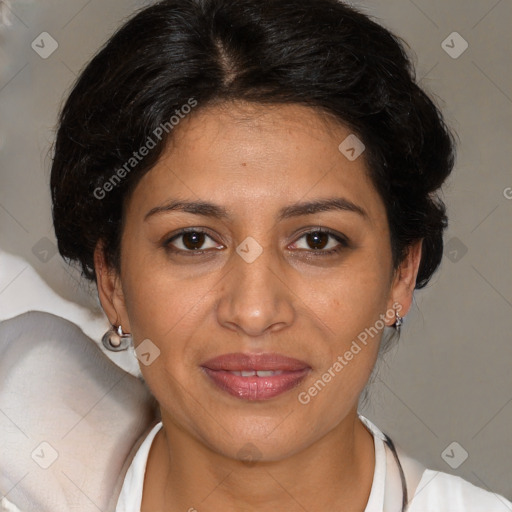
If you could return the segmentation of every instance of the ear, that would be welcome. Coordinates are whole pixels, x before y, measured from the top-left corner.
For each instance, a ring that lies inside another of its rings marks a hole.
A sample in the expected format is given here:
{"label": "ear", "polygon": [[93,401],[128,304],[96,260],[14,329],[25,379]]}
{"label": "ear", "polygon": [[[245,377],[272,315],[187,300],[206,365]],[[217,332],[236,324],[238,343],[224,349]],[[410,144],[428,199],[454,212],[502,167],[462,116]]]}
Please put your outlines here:
{"label": "ear", "polygon": [[[411,306],[422,253],[422,238],[410,246],[405,257],[395,272],[389,296],[388,308],[397,312],[403,317],[407,314]],[[395,322],[395,318],[390,319],[390,326]]]}
{"label": "ear", "polygon": [[131,331],[125,304],[124,296],[118,271],[108,266],[106,258],[103,243],[100,239],[97,244],[94,253],[94,263],[98,293],[102,307],[108,318],[111,324],[117,326],[121,325],[124,333],[130,333]]}

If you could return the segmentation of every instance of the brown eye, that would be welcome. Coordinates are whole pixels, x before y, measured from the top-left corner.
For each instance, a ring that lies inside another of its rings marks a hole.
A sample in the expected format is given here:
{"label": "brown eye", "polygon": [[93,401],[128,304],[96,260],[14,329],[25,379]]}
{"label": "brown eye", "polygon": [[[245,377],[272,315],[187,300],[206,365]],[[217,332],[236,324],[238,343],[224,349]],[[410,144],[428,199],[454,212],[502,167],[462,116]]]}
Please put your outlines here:
{"label": "brown eye", "polygon": [[187,249],[192,250],[196,250],[201,249],[201,247],[204,243],[206,237],[204,233],[200,232],[187,232],[182,235],[183,244]]}
{"label": "brown eye", "polygon": [[200,254],[207,251],[209,249],[220,249],[224,247],[220,244],[217,244],[211,236],[199,229],[190,229],[182,231],[171,238],[164,242],[164,246],[172,252],[184,254],[191,253],[196,253]]}
{"label": "brown eye", "polygon": [[299,249],[305,252],[316,253],[315,255],[328,255],[337,253],[350,246],[347,238],[342,235],[323,229],[317,229],[304,233],[293,245],[293,249]]}
{"label": "brown eye", "polygon": [[306,236],[306,240],[308,244],[311,248],[316,250],[320,249],[324,249],[327,244],[328,244],[330,236],[329,234],[323,232],[315,231],[316,232],[311,232],[305,235]]}

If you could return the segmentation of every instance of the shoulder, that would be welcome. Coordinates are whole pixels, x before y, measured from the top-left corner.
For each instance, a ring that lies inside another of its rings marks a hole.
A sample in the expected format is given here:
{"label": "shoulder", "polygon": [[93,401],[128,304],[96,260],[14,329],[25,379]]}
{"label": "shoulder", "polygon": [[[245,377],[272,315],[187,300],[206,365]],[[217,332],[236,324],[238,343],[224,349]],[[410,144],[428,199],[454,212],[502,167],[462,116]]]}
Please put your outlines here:
{"label": "shoulder", "polygon": [[[512,503],[504,497],[476,486],[461,477],[426,468],[423,464],[408,455],[400,446],[396,445],[397,454],[403,469],[409,493],[409,512],[512,512]],[[386,475],[386,486],[388,491],[400,494],[399,483],[393,482],[391,470],[394,466],[393,461],[389,459]],[[375,436],[383,440],[385,436],[379,428],[364,416],[359,415],[360,419],[367,425]]]}
{"label": "shoulder", "polygon": [[[0,417],[0,480],[11,483],[9,500],[22,510],[62,512],[69,510],[69,503],[76,502],[82,511],[97,510],[93,502],[105,511],[120,490],[122,479],[141,438],[155,421],[155,403],[144,383],[115,364],[104,354],[95,341],[87,336],[75,324],[55,315],[39,312],[29,312],[0,323],[0,409],[3,413]],[[95,498],[87,501],[87,496]]]}
{"label": "shoulder", "polygon": [[460,477],[442,472],[429,469],[425,469],[414,496],[410,501],[409,512],[425,512],[442,510],[446,512],[512,512],[512,503],[502,496],[485,490],[476,486]]}
{"label": "shoulder", "polygon": [[[7,355],[21,359],[45,346],[45,350],[59,350],[87,352],[101,359],[102,353],[93,340],[87,337],[77,325],[59,316],[41,311],[29,311],[11,318],[0,322],[0,352],[3,360]],[[58,359],[54,362],[58,365]]]}

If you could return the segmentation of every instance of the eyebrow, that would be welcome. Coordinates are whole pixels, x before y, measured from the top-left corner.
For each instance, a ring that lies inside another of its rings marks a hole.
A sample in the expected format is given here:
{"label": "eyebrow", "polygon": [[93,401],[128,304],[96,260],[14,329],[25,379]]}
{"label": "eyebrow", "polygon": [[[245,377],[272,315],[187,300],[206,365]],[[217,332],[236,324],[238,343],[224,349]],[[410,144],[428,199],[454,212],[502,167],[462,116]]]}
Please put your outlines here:
{"label": "eyebrow", "polygon": [[[363,208],[344,198],[335,197],[335,198],[322,199],[306,202],[296,203],[285,207],[280,210],[277,216],[277,220],[281,221],[286,219],[328,211],[340,211],[356,213],[365,219],[369,218],[367,213]],[[209,217],[221,220],[229,219],[232,217],[225,208],[208,202],[200,201],[191,201],[169,200],[167,202],[148,211],[144,217],[144,221],[155,215],[176,211]]]}

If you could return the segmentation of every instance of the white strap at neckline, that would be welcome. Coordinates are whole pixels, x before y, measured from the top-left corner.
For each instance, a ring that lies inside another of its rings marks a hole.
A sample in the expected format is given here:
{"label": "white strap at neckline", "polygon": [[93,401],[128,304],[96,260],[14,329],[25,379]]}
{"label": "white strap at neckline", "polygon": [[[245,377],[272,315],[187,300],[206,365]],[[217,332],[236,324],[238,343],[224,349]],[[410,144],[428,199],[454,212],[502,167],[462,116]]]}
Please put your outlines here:
{"label": "white strap at neckline", "polygon": [[[389,446],[385,443],[386,455],[386,479],[383,512],[402,512],[403,491],[399,468],[396,459]],[[412,501],[416,490],[426,468],[419,462],[406,455],[401,448],[395,445],[395,449],[404,474],[407,488],[408,504]]]}
{"label": "white strap at neckline", "polygon": [[[374,481],[371,492],[370,499],[364,512],[402,512],[402,483],[398,466],[393,453],[385,441],[387,436],[372,422],[359,413],[360,419],[373,435],[375,446],[375,464]],[[426,468],[419,462],[406,455],[401,448],[394,443],[398,458],[405,476],[409,503],[413,498],[416,490]]]}

